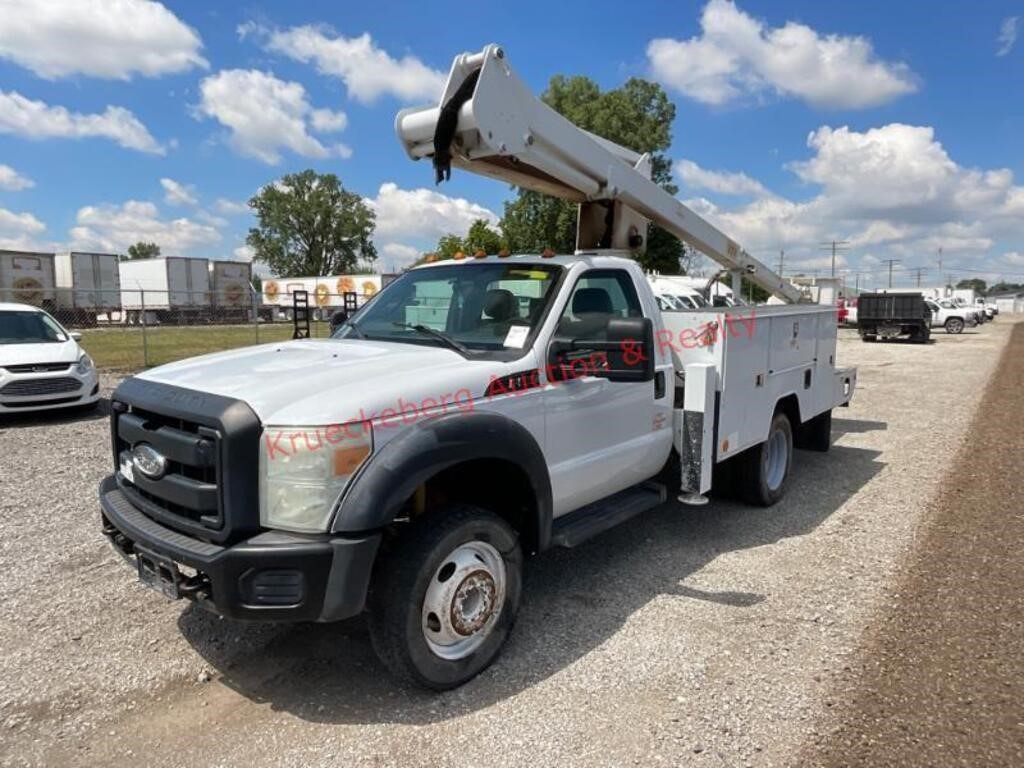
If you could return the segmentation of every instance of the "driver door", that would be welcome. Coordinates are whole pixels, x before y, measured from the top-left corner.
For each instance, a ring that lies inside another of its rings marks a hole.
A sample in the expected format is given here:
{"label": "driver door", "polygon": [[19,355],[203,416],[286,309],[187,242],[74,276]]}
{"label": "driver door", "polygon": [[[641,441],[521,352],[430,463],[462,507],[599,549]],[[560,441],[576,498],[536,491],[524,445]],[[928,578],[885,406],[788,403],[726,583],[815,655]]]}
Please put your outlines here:
{"label": "driver door", "polygon": [[671,441],[671,418],[665,419],[660,406],[666,401],[664,397],[655,402],[655,381],[612,381],[579,368],[582,374],[559,380],[551,375],[556,346],[576,338],[582,341],[595,336],[595,329],[611,318],[643,317],[641,304],[631,276],[625,269],[592,269],[581,274],[572,290],[547,353],[546,385],[543,394],[545,414],[546,452],[550,470],[555,516],[561,515],[649,478],[660,470]]}

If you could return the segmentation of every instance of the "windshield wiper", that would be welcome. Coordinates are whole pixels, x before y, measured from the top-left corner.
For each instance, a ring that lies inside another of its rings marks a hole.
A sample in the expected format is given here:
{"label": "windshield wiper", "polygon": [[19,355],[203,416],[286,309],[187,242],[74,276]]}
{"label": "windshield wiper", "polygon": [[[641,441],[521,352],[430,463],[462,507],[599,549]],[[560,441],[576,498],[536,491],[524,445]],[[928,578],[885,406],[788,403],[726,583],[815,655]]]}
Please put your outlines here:
{"label": "windshield wiper", "polygon": [[440,340],[452,349],[457,351],[464,356],[470,356],[470,350],[461,343],[446,333],[422,324],[413,324],[395,321],[393,326],[413,330],[423,334],[431,336]]}

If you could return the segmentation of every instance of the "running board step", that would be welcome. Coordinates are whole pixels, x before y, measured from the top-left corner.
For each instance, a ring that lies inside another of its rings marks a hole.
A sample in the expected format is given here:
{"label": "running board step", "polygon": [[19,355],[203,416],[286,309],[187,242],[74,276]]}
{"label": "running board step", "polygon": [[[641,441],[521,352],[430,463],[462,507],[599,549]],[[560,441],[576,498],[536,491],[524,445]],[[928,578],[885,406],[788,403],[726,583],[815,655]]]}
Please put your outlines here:
{"label": "running board step", "polygon": [[667,500],[667,491],[663,485],[652,482],[644,482],[579,509],[554,521],[551,542],[552,546],[571,548],[643,512],[658,506]]}

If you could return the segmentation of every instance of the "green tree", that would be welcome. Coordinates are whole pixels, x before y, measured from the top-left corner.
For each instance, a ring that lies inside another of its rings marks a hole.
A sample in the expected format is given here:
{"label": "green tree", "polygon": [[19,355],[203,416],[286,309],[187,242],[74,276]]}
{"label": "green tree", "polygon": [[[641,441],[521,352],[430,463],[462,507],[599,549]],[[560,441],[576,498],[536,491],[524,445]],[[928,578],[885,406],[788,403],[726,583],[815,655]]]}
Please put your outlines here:
{"label": "green tree", "polygon": [[968,279],[964,279],[958,282],[955,287],[958,289],[973,289],[980,294],[984,294],[987,288],[987,284],[985,280],[978,278],[972,278]]}
{"label": "green tree", "polygon": [[247,202],[257,216],[258,226],[250,229],[245,242],[255,250],[255,260],[267,264],[274,275],[302,275],[319,276],[350,272],[362,261],[369,262],[377,257],[371,238],[375,227],[375,214],[360,196],[345,189],[336,175],[318,174],[312,169],[286,175],[278,182],[267,185]]}
{"label": "green tree", "polygon": [[[579,127],[636,151],[652,153],[652,179],[673,195],[679,190],[672,182],[671,163],[663,153],[671,146],[671,124],[675,116],[675,108],[660,85],[638,78],[632,78],[619,88],[602,92],[595,82],[585,77],[554,76],[542,97],[546,103]],[[515,252],[544,250],[547,246],[561,252],[573,252],[576,240],[576,204],[520,189],[515,200],[506,203],[501,228],[508,247]],[[672,235],[653,225],[649,228],[646,251],[636,257],[644,267],[668,274],[678,273],[683,267],[686,251],[682,243]]]}
{"label": "green tree", "polygon": [[121,260],[133,260],[154,258],[159,256],[161,252],[160,246],[155,243],[140,241],[128,247],[127,253],[122,255]]}
{"label": "green tree", "polygon": [[502,239],[498,232],[491,228],[486,220],[478,219],[472,224],[464,241],[467,255],[476,253],[478,249],[483,249],[487,255],[495,255],[502,249],[503,245]]}
{"label": "green tree", "polygon": [[[450,259],[458,252],[466,253],[466,245],[462,238],[454,234],[449,234],[440,238],[434,254],[437,259]],[[421,258],[425,260],[427,255]]]}

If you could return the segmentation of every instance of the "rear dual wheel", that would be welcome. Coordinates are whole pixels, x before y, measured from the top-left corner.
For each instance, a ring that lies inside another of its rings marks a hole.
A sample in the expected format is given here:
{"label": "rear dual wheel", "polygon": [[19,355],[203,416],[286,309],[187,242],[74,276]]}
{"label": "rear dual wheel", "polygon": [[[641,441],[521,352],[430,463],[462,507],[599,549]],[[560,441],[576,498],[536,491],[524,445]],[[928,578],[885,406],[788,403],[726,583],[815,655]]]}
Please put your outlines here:
{"label": "rear dual wheel", "polygon": [[766,440],[758,445],[749,449],[739,457],[740,489],[743,499],[749,503],[767,507],[775,504],[784,496],[790,478],[794,444],[792,426],[785,413],[778,411],[773,418]]}

